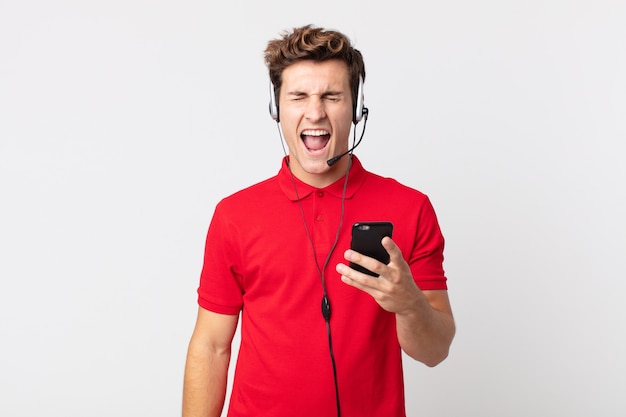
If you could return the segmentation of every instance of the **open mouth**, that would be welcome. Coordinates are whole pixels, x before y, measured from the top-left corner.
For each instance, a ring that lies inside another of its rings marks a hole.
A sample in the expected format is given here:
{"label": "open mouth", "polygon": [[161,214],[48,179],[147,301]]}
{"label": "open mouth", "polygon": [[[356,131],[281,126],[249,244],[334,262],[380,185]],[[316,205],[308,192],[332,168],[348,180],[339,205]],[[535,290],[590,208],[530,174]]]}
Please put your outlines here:
{"label": "open mouth", "polygon": [[301,133],[301,138],[307,150],[313,153],[319,152],[325,148],[329,141],[331,136],[329,132],[325,130],[306,130]]}

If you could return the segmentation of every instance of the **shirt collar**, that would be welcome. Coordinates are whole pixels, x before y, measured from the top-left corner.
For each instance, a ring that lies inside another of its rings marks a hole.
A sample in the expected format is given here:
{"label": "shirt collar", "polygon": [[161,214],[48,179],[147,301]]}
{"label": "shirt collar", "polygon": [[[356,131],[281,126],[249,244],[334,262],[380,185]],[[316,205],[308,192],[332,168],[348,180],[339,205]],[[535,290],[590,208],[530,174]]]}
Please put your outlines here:
{"label": "shirt collar", "polygon": [[[321,189],[316,188],[301,181],[292,174],[288,165],[288,156],[285,156],[282,161],[282,166],[277,176],[279,185],[284,194],[292,201],[297,201],[298,198],[303,199],[315,191],[323,191],[341,199],[344,189],[345,175],[335,182]],[[345,194],[345,198],[351,198],[362,185],[366,177],[366,172],[359,160],[355,155],[349,155],[352,159],[351,165],[348,176],[348,182]]]}

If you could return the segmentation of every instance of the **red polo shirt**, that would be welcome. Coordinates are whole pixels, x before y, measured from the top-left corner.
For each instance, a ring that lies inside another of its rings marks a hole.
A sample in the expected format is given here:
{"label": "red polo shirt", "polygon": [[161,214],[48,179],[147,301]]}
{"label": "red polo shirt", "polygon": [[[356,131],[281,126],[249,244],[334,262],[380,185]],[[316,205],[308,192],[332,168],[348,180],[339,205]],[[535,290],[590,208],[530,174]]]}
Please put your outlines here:
{"label": "red polo shirt", "polygon": [[[294,179],[297,188],[284,160],[278,175],[227,197],[217,205],[207,236],[205,258],[198,292],[200,306],[214,312],[233,315],[241,313],[241,340],[228,416],[316,417],[336,415],[334,383],[325,323],[321,313],[322,285],[297,199],[299,195],[319,267],[323,266],[334,241],[340,221],[344,178],[320,190]],[[401,350],[397,339],[394,315],[383,310],[368,294],[342,283],[335,270],[350,242],[351,224],[360,221],[391,221],[394,225],[394,239],[410,266],[417,284],[423,290],[441,290],[447,288],[442,266],[444,241],[433,209],[427,196],[396,181],[366,172],[357,158],[353,157],[345,199],[345,212],[338,243],[325,270],[325,281],[332,310],[331,327],[342,413],[343,417],[405,416]]]}

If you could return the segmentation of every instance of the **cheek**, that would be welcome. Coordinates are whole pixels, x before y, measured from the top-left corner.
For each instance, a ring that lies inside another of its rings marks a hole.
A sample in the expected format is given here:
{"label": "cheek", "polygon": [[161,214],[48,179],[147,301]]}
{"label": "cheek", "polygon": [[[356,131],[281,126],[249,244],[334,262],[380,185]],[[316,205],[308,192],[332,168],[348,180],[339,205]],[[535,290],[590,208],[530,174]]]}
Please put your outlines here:
{"label": "cheek", "polygon": [[351,121],[349,122],[344,122],[338,125],[337,126],[337,130],[339,141],[344,140],[349,141],[350,139],[350,133],[352,125]]}
{"label": "cheek", "polygon": [[284,135],[285,139],[290,138],[295,135],[295,133],[297,130],[297,123],[289,113],[285,111],[286,112],[281,111],[280,116],[280,125]]}
{"label": "cheek", "polygon": [[341,132],[345,134],[349,134],[352,126],[352,121],[353,115],[352,108],[344,110],[336,120],[336,125]]}
{"label": "cheek", "polygon": [[281,119],[281,125],[280,127],[282,132],[283,138],[288,147],[291,148],[295,147],[301,140],[301,139],[297,133],[297,126],[287,121],[284,124]]}
{"label": "cheek", "polygon": [[296,132],[300,122],[301,118],[300,114],[293,111],[286,110],[285,111],[281,111],[280,116],[281,125],[287,130]]}

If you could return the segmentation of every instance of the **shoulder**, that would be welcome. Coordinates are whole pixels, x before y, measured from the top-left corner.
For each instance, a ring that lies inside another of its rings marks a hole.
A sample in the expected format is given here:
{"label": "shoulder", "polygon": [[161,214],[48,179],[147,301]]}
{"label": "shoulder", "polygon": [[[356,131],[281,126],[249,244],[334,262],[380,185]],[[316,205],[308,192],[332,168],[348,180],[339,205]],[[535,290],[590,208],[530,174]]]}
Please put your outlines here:
{"label": "shoulder", "polygon": [[277,177],[274,176],[240,190],[223,198],[217,205],[218,208],[225,207],[241,206],[243,204],[261,203],[261,202],[275,197],[275,193],[280,191],[277,181]]}
{"label": "shoulder", "polygon": [[238,223],[242,227],[246,227],[254,223],[260,219],[265,219],[270,218],[284,210],[285,201],[289,201],[285,197],[279,185],[276,177],[272,177],[235,192],[221,199],[215,207],[213,217],[214,221],[218,221],[233,225]]}
{"label": "shoulder", "polygon": [[395,179],[390,177],[386,177],[372,172],[367,172],[366,178],[364,184],[365,189],[368,193],[372,193],[379,197],[383,197],[394,199],[401,199],[404,201],[418,201],[423,202],[428,201],[428,196],[423,192],[415,188],[402,183]]}

